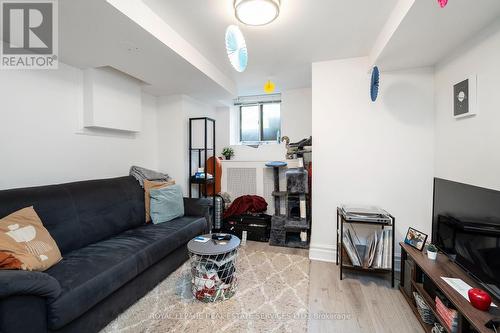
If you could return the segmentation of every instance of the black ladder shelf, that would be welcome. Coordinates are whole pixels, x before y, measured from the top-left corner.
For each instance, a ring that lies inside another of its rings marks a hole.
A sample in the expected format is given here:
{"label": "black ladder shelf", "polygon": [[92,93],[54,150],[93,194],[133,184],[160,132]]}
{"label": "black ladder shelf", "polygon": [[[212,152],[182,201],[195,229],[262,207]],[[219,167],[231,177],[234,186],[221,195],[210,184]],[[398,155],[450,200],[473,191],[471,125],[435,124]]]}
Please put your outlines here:
{"label": "black ladder shelf", "polygon": [[[216,120],[208,117],[198,117],[194,118],[189,118],[189,164],[188,168],[189,182],[189,197],[193,198],[193,186],[198,186],[198,198],[204,197],[207,198],[207,185],[214,184],[214,193],[216,188],[215,183],[216,175],[216,136],[215,132]],[[193,123],[198,121],[202,121],[204,126],[203,141],[203,147],[193,147]],[[196,178],[193,171],[193,153],[198,162],[197,164],[198,168],[204,168],[205,178]],[[207,169],[206,162],[210,156],[213,156],[213,178],[207,178]],[[213,200],[212,205],[212,213],[213,223],[215,223],[216,205],[216,192],[212,197]],[[212,136],[212,145],[210,148],[208,142],[209,134]],[[212,126],[210,134],[209,132],[209,122]],[[202,188],[203,184],[205,190],[202,196]]]}

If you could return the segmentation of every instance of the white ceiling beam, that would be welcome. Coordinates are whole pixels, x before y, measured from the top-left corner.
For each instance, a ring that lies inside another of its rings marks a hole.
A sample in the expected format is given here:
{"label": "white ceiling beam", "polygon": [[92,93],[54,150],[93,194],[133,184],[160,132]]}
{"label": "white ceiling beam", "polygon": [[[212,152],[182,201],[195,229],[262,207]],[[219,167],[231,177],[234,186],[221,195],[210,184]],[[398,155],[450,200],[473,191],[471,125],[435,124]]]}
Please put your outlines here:
{"label": "white ceiling beam", "polygon": [[179,55],[227,91],[233,96],[237,96],[237,90],[236,83],[231,79],[225,75],[213,64],[194,47],[172,28],[148,6],[143,1],[137,0],[108,0],[106,1],[114,7]]}
{"label": "white ceiling beam", "polygon": [[399,0],[395,7],[391,13],[387,21],[379,34],[370,53],[368,58],[369,62],[368,72],[376,65],[379,58],[395,33],[417,0]]}

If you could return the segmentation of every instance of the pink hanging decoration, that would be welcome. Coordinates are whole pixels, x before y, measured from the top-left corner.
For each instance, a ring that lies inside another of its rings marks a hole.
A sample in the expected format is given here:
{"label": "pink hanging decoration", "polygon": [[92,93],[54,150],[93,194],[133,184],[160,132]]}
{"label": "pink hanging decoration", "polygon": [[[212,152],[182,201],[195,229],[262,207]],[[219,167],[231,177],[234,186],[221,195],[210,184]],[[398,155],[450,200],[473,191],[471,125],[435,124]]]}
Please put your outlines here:
{"label": "pink hanging decoration", "polygon": [[447,5],[448,1],[449,0],[438,0],[438,2],[441,8],[443,8]]}

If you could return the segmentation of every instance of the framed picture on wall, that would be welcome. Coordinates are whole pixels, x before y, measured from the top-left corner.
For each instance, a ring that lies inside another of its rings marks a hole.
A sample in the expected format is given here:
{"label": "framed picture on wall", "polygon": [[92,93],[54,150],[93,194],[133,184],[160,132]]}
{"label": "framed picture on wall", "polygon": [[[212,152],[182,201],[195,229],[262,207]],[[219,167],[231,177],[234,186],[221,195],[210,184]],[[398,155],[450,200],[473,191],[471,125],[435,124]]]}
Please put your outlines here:
{"label": "framed picture on wall", "polygon": [[477,114],[477,75],[471,75],[453,84],[453,115],[456,119],[473,116]]}
{"label": "framed picture on wall", "polygon": [[410,227],[407,232],[404,243],[405,243],[415,248],[420,251],[422,251],[426,242],[428,235],[415,229]]}

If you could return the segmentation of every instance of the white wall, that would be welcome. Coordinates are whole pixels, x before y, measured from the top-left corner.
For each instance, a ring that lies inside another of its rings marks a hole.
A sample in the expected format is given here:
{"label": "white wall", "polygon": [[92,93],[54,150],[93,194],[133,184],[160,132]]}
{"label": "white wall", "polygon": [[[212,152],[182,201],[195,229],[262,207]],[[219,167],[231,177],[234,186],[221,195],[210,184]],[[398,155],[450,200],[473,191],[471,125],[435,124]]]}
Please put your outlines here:
{"label": "white wall", "polygon": [[[498,100],[500,89],[500,20],[487,29],[460,50],[453,56],[436,67],[436,158],[435,165],[437,177],[444,178],[452,180],[500,190],[500,110]],[[452,117],[452,106],[453,100],[452,85],[471,74],[477,74],[478,81],[477,108],[479,114],[475,117],[457,120]]]}
{"label": "white wall", "polygon": [[230,107],[217,107],[215,112],[216,126],[216,143],[217,153],[220,157],[223,148],[231,145],[231,138],[234,137],[234,126],[231,124],[235,122],[231,115],[232,111]]}
{"label": "white wall", "polygon": [[[188,195],[188,159],[189,133],[188,129],[189,123],[189,118],[198,117],[216,117],[216,110],[214,107],[207,105],[185,95],[174,95],[176,96],[158,97],[158,120],[157,124],[158,128],[159,146],[159,166],[160,170],[167,173],[176,180],[177,184],[182,186],[185,194]],[[203,133],[204,129],[204,125],[201,126],[193,125],[193,147],[202,147],[204,143]],[[208,147],[213,146],[210,137],[208,141]],[[211,133],[210,127],[207,132]],[[196,124],[201,125],[202,121]],[[197,163],[197,159],[192,161]]]}
{"label": "white wall", "polygon": [[[234,149],[235,153],[234,159],[238,161],[258,161],[281,160],[285,158],[286,149],[284,144],[265,144],[255,148],[239,144],[239,108],[235,107],[227,108],[217,108],[217,117],[218,139],[220,143],[217,144],[219,153],[223,147],[230,145]],[[311,88],[304,88],[286,91],[282,93],[281,116],[281,132],[282,136],[289,136],[291,141],[295,142],[312,135],[311,111],[312,105]]]}
{"label": "white wall", "polygon": [[158,145],[156,124],[156,98],[146,94],[142,95],[143,124],[141,133],[133,134],[118,132],[106,132],[102,135],[77,134],[83,109],[83,72],[79,69],[60,63],[59,70],[21,71],[2,71],[0,78],[0,99],[2,103],[0,112],[0,189],[50,184],[80,180],[122,176],[127,175],[131,165],[136,164],[155,169],[158,165]]}
{"label": "white wall", "polygon": [[333,261],[335,253],[336,206],[346,203],[376,205],[386,209],[396,217],[396,240],[402,240],[409,225],[429,234],[431,226],[434,143],[433,109],[434,103],[433,69],[424,69],[387,73],[382,73],[380,96],[376,103],[372,103],[369,97],[370,76],[367,72],[368,58],[351,59],[314,63],[312,82],[312,108],[313,158],[313,219],[310,258]]}
{"label": "white wall", "polygon": [[[131,165],[138,165],[166,172],[179,182],[187,194],[188,144],[188,118],[205,116],[216,117],[215,108],[199,102],[187,96],[156,97],[143,93],[141,98],[142,124],[140,133],[98,129],[92,130],[83,128],[84,119],[84,74],[82,70],[61,63],[58,71],[3,71],[0,77],[0,98],[2,102],[0,113],[0,189],[51,184],[81,180],[123,176],[128,174]],[[193,130],[196,134],[194,145],[202,145],[201,127],[199,126]]]}
{"label": "white wall", "polygon": [[312,91],[309,87],[302,89],[298,89],[286,91],[282,93],[281,116],[282,136],[288,136],[293,143],[312,135]]}
{"label": "white wall", "polygon": [[158,148],[159,170],[168,174],[173,178],[181,185],[186,185],[187,181],[186,174],[187,165],[184,165],[187,155],[187,142],[186,129],[187,125],[183,126],[185,118],[182,110],[183,98],[180,94],[179,96],[159,97],[157,103],[158,107],[157,124],[159,144]]}

